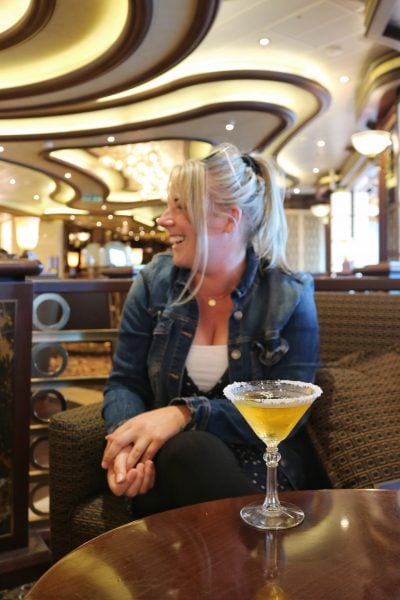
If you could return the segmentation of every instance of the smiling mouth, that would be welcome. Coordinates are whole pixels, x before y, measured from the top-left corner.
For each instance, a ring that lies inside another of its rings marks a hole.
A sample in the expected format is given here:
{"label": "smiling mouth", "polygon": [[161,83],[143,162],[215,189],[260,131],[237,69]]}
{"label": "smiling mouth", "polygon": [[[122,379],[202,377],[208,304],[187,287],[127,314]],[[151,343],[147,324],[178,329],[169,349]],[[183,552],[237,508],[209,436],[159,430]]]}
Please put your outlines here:
{"label": "smiling mouth", "polygon": [[181,243],[185,239],[184,236],[178,235],[173,235],[175,236],[170,236],[169,239],[172,249],[173,248]]}

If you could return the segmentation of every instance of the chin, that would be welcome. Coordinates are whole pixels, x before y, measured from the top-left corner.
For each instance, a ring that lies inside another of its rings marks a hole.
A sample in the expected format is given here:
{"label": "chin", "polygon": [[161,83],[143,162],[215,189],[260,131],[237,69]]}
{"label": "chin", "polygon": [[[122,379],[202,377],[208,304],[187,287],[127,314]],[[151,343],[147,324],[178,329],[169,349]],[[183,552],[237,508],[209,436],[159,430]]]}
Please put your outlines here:
{"label": "chin", "polygon": [[184,268],[191,269],[193,264],[193,259],[191,259],[186,256],[178,251],[172,250],[172,257],[174,265],[178,267]]}
{"label": "chin", "polygon": [[175,266],[185,268],[189,268],[186,260],[184,260],[184,258],[177,255],[173,252],[172,255],[172,259]]}

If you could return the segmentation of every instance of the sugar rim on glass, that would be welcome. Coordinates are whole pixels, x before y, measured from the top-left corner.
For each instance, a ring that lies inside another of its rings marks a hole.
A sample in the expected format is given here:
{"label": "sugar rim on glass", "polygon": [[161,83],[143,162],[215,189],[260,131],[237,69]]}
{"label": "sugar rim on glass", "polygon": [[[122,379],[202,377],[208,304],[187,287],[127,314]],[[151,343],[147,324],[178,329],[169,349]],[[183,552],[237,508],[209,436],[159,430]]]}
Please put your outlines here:
{"label": "sugar rim on glass", "polygon": [[322,395],[323,391],[319,386],[310,382],[297,381],[293,380],[285,380],[279,379],[277,380],[255,380],[239,382],[234,382],[226,386],[223,390],[224,395],[233,402],[236,400],[235,396],[232,392],[233,388],[240,390],[240,388],[244,388],[253,384],[264,382],[266,383],[279,385],[280,384],[286,384],[302,388],[310,388],[313,393],[289,398],[265,398],[269,405],[292,404],[299,404],[312,402],[321,395]]}

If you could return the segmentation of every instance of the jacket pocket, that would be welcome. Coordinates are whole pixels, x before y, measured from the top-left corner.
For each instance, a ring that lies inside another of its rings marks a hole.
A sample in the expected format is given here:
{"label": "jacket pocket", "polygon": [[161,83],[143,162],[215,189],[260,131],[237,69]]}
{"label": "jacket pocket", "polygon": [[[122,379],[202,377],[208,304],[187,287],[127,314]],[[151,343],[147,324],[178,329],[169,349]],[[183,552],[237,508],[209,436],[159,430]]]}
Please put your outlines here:
{"label": "jacket pocket", "polygon": [[289,350],[289,344],[286,339],[280,336],[279,332],[275,332],[271,335],[267,335],[264,341],[256,341],[254,344],[258,352],[258,359],[264,366],[270,367],[278,363]]}

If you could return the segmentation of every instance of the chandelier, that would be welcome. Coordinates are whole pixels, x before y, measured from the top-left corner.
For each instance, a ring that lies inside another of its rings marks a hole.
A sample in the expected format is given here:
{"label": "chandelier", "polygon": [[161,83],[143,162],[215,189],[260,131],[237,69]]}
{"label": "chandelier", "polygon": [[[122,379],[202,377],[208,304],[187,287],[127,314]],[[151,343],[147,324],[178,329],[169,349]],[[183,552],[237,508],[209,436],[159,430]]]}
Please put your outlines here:
{"label": "chandelier", "polygon": [[126,189],[132,192],[139,193],[144,199],[147,197],[158,197],[162,198],[166,196],[170,171],[175,163],[159,142],[148,142],[146,143],[128,144],[124,145],[105,147],[99,150],[100,155],[100,160],[104,167],[116,170],[122,174],[126,180]]}

